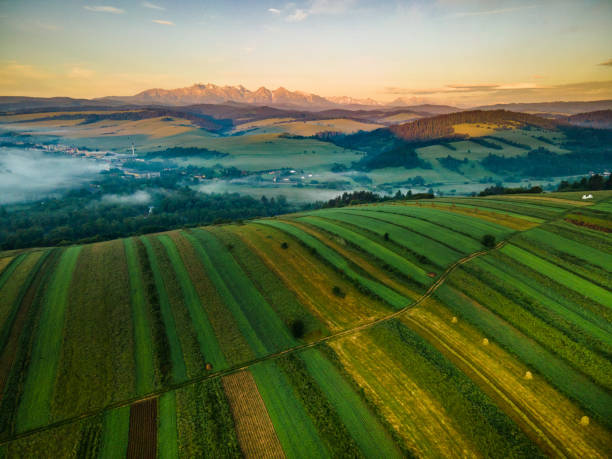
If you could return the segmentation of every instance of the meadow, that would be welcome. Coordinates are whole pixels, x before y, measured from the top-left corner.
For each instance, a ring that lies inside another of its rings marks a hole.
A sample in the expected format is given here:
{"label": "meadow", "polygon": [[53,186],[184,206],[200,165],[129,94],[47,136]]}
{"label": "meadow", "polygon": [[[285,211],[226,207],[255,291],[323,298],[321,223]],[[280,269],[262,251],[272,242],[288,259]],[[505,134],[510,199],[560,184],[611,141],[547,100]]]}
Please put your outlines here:
{"label": "meadow", "polygon": [[[612,449],[612,324],[610,271],[612,243],[600,221],[609,221],[609,195],[593,204],[560,194],[392,202],[318,210],[238,223],[177,230],[83,245],[0,253],[0,453],[5,457],[137,457],[339,457],[607,457]],[[578,220],[600,223],[589,228]]]}

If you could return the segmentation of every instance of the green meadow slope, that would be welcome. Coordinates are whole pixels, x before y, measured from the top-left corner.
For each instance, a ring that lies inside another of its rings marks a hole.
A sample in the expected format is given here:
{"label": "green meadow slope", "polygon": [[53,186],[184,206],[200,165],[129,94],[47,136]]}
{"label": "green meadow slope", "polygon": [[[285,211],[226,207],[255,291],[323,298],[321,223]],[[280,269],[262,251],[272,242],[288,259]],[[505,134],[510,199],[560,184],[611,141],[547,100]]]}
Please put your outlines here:
{"label": "green meadow slope", "polygon": [[[468,457],[608,457],[612,448],[612,209],[610,192],[594,192],[597,203],[583,203],[577,194],[520,195],[394,202],[314,211],[235,224],[181,230],[86,245],[0,253],[0,454],[4,457],[112,457],[154,455],[161,457]],[[485,236],[494,236],[495,243],[484,245]]]}

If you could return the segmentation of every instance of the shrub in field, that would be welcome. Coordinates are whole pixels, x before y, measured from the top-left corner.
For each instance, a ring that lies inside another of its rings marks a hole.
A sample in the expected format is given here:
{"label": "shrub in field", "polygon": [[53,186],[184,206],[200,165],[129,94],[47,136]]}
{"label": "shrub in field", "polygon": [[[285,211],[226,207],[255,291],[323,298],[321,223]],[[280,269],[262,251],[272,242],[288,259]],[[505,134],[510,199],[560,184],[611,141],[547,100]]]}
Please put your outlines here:
{"label": "shrub in field", "polygon": [[482,244],[486,247],[491,248],[495,246],[495,242],[496,242],[495,236],[494,236],[490,234],[484,234],[482,238]]}
{"label": "shrub in field", "polygon": [[282,242],[281,244],[281,248],[284,249],[288,249],[288,243],[286,242]]}
{"label": "shrub in field", "polygon": [[304,323],[302,320],[298,319],[292,322],[291,327],[291,331],[293,335],[296,339],[302,338],[304,334],[304,330],[305,328]]}
{"label": "shrub in field", "polygon": [[341,298],[343,298],[347,295],[346,294],[339,286],[335,285],[332,289],[333,294]]}

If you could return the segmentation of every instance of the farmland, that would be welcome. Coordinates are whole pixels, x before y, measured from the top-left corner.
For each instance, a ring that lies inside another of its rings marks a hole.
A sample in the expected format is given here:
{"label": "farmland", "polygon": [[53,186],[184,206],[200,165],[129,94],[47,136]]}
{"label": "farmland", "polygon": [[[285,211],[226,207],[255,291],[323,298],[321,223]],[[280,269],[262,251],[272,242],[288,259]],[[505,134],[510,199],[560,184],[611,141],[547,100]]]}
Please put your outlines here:
{"label": "farmland", "polygon": [[389,202],[310,211],[238,223],[183,229],[88,244],[0,253],[0,454],[4,457],[154,457],[468,457],[608,457],[612,447],[612,325],[610,195],[585,204],[574,194],[522,195]]}

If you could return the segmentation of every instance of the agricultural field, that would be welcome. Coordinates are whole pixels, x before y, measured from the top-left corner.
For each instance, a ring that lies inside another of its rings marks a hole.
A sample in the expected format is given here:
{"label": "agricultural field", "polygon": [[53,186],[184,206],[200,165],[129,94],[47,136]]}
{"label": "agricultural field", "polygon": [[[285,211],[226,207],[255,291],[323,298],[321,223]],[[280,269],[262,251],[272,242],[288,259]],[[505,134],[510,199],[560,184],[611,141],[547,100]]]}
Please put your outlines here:
{"label": "agricultural field", "polygon": [[610,236],[611,195],[586,203],[575,193],[532,196],[522,195],[403,201],[316,210],[238,223],[190,228],[89,244],[0,253],[0,457],[400,457],[547,457],[606,458],[612,450],[612,240]]}

